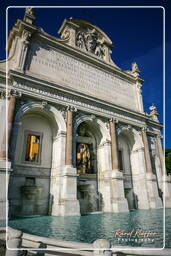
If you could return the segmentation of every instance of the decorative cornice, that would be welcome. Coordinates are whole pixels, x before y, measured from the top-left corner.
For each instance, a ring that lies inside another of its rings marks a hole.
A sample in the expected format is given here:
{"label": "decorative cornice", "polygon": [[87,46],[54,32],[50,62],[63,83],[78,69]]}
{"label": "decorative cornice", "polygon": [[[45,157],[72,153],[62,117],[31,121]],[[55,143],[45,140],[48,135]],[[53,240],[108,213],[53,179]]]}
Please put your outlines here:
{"label": "decorative cornice", "polygon": [[14,83],[14,86],[22,91],[22,93],[28,95],[40,98],[40,97],[46,101],[51,102],[53,102],[61,105],[65,105],[67,106],[72,104],[74,107],[84,111],[108,118],[109,120],[111,117],[117,118],[120,122],[124,122],[128,123],[133,124],[136,126],[142,127],[145,123],[143,119],[142,121],[136,119],[136,115],[135,118],[134,118],[124,115],[124,111],[122,109],[123,114],[116,113],[116,112],[111,110],[111,111],[105,109],[105,107],[103,108],[99,106],[98,108],[98,103],[93,102],[89,101],[89,103],[84,102],[84,100],[80,98],[80,100],[77,100],[76,97],[72,97],[72,96],[68,97],[64,94],[60,93],[56,90],[54,94],[54,91],[53,93],[44,88],[38,89],[32,82],[32,86],[25,84],[18,83]]}
{"label": "decorative cornice", "polygon": [[135,113],[131,111],[122,108],[108,103],[103,103],[99,100],[95,99],[89,99],[89,97],[84,97],[81,95],[76,95],[65,90],[61,91],[55,86],[57,85],[50,82],[44,81],[40,79],[31,76],[27,74],[23,75],[22,73],[12,70],[10,72],[10,79],[12,84],[14,88],[18,89],[25,95],[38,98],[38,99],[42,99],[49,102],[59,104],[64,106],[65,105],[71,104],[88,113],[92,113],[96,115],[104,117],[108,119],[112,116],[116,117],[121,122],[131,124],[138,127],[142,127],[145,123],[150,125],[159,129],[163,128],[162,124],[155,122],[145,115],[137,112]]}

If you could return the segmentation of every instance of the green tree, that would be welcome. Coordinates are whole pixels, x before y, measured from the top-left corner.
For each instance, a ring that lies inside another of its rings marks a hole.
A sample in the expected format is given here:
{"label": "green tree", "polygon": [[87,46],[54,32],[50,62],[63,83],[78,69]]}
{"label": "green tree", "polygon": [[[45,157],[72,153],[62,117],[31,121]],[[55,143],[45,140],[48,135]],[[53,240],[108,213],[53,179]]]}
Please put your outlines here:
{"label": "green tree", "polygon": [[165,152],[165,158],[166,168],[167,174],[171,174],[171,149],[166,149]]}

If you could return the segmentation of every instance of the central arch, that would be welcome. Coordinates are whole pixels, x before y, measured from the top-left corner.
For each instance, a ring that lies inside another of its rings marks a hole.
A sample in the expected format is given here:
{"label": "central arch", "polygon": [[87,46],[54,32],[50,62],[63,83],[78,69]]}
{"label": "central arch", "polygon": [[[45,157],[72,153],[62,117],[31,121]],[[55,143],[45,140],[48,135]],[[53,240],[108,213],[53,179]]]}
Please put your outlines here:
{"label": "central arch", "polygon": [[[105,153],[106,147],[107,142],[109,145],[110,137],[107,128],[103,122],[93,116],[85,116],[83,115],[76,118],[74,124],[74,133],[73,140],[74,138],[73,149],[73,164],[77,171],[78,176],[77,189],[77,197],[79,201],[81,214],[86,214],[91,212],[102,211],[105,201],[103,197],[103,192],[101,189],[101,176],[107,167],[110,168],[110,163],[104,162],[107,154]],[[108,147],[109,155],[110,153],[110,148]]]}

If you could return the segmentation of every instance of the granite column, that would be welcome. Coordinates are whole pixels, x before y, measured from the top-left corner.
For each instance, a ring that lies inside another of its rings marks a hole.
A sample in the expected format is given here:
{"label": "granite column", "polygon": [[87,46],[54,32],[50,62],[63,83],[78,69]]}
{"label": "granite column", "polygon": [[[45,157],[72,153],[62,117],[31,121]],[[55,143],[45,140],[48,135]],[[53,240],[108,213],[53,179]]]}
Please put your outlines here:
{"label": "granite column", "polygon": [[63,182],[61,197],[62,195],[61,202],[62,202],[61,207],[61,214],[59,215],[66,216],[80,216],[80,207],[79,202],[77,198],[77,173],[76,168],[73,167],[72,155],[73,139],[73,114],[76,110],[76,108],[68,105],[67,110],[67,123],[66,146],[65,165],[62,177],[62,184]]}
{"label": "granite column", "polygon": [[112,119],[109,120],[110,133],[111,137],[111,150],[112,166],[112,170],[110,179],[110,183],[111,199],[112,212],[128,212],[128,203],[126,199],[124,193],[124,189],[123,174],[120,170],[119,172],[118,152],[117,141],[116,126],[117,120],[116,120],[112,118]]}
{"label": "granite column", "polygon": [[150,154],[148,141],[146,129],[144,126],[142,129],[142,137],[144,145],[144,153],[145,157],[146,173],[147,187],[149,203],[150,208],[154,209],[158,208],[162,208],[162,202],[160,197],[159,196],[158,186],[156,176],[157,175],[153,174],[151,159]]}
{"label": "granite column", "polygon": [[[6,123],[4,127],[3,135],[2,140],[0,147],[0,160],[4,160],[4,159],[8,158],[8,149],[11,133],[12,129],[12,125],[14,114],[15,107],[16,101],[16,97],[18,97],[22,95],[14,89],[12,89],[8,91],[6,95],[6,91],[3,92],[3,97],[7,99],[7,102],[5,110],[6,112],[7,110],[6,115],[7,119],[3,121],[6,121]],[[7,128],[7,133],[6,130],[6,126]]]}
{"label": "granite column", "polygon": [[152,173],[152,167],[150,155],[148,141],[147,137],[146,128],[143,128],[142,131],[142,137],[144,145],[145,162],[146,164],[146,172],[148,173]]}
{"label": "granite column", "polygon": [[160,160],[161,167],[161,171],[162,175],[166,175],[166,171],[164,161],[164,156],[162,146],[161,139],[161,135],[157,135],[155,139],[156,143],[156,148],[158,155],[158,156]]}
{"label": "granite column", "polygon": [[109,120],[110,129],[111,141],[111,150],[112,166],[112,170],[118,170],[119,168],[118,158],[117,145],[116,127],[117,120],[116,120],[112,118],[112,119]]}
{"label": "granite column", "polygon": [[[6,214],[6,205],[8,202],[6,196],[6,188],[8,188],[9,174],[10,176],[11,167],[11,163],[8,157],[8,150],[11,133],[12,129],[12,125],[14,114],[16,99],[17,96],[20,96],[20,92],[19,94],[15,89],[11,89],[7,91],[5,89],[1,94],[1,98],[0,119],[1,125],[0,129],[1,133],[0,140],[0,219],[5,220]],[[7,173],[6,171],[7,168]]]}
{"label": "granite column", "polygon": [[72,166],[72,141],[73,133],[72,135],[73,131],[72,133],[73,127],[73,109],[70,108],[72,107],[68,107],[67,112],[67,126],[66,143],[66,153],[65,164],[68,165]]}

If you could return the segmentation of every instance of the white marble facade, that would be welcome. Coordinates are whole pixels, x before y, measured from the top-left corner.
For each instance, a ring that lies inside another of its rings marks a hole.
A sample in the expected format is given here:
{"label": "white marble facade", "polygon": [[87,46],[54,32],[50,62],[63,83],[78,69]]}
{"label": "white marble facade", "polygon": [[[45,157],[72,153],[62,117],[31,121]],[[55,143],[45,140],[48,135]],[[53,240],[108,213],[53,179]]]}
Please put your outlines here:
{"label": "white marble facade", "polygon": [[[133,63],[131,71],[123,71],[112,61],[111,56],[112,42],[105,33],[95,26],[82,20],[72,18],[64,20],[59,32],[61,38],[55,38],[41,30],[33,24],[35,17],[33,11],[30,7],[26,12],[23,20],[18,20],[9,35],[8,84],[8,89],[5,93],[5,61],[0,61],[0,89],[1,93],[0,106],[0,119],[1,123],[0,142],[0,193],[0,218],[4,219],[6,202],[5,193],[5,170],[7,165],[7,178],[9,217],[35,215],[70,216],[84,214],[95,211],[112,212],[126,212],[132,209],[154,209],[163,207],[164,200],[166,207],[171,207],[170,197],[171,193],[170,179],[165,172],[161,141],[160,141],[162,125],[158,121],[156,108],[152,105],[150,114],[144,114],[141,92],[142,80],[137,64]],[[6,138],[5,133],[6,128],[5,115],[6,109],[7,113],[8,132]],[[83,151],[78,150],[86,148],[86,155],[83,159]],[[34,155],[31,146],[36,150]],[[30,139],[35,139],[31,145]],[[5,105],[7,101],[7,109]]]}

